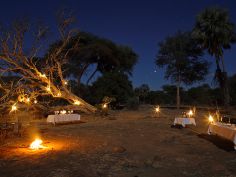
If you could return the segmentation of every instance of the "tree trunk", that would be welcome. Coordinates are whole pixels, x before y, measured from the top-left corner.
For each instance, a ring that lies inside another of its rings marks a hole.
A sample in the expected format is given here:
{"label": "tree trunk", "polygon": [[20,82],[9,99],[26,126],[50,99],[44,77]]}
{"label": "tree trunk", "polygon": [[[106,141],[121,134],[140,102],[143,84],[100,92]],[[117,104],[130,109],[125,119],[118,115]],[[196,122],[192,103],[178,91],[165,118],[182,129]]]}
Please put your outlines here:
{"label": "tree trunk", "polygon": [[62,98],[66,99],[66,100],[72,104],[77,104],[74,102],[79,101],[80,104],[77,106],[79,106],[83,109],[80,109],[86,112],[94,112],[92,113],[96,112],[97,109],[93,106],[88,103],[81,98],[75,95],[69,91],[62,91]]}
{"label": "tree trunk", "polygon": [[180,105],[180,75],[178,76],[177,87],[177,97],[176,98],[177,108],[179,111]]}

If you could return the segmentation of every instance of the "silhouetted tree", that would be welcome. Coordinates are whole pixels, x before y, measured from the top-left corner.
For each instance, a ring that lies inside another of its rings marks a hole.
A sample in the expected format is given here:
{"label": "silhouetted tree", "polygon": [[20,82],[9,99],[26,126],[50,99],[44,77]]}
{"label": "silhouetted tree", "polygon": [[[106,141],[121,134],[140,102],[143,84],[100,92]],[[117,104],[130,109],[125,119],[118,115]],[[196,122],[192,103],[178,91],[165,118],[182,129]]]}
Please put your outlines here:
{"label": "silhouetted tree", "polygon": [[[123,72],[127,74],[131,74],[133,67],[137,61],[137,55],[129,46],[118,45],[111,41],[107,39],[96,36],[90,33],[81,32],[77,35],[72,37],[69,42],[67,46],[68,49],[73,48],[69,55],[70,58],[69,61],[65,67],[67,68],[67,73],[66,71],[67,76],[72,75],[77,79],[78,86],[80,85],[82,76],[85,74],[92,65],[96,67],[88,78],[86,84],[88,84],[97,72],[104,73],[108,72],[115,71]],[[61,46],[61,41],[53,44],[50,48],[49,53],[57,46]],[[79,43],[76,42],[79,40]]]}
{"label": "silhouetted tree", "polygon": [[135,91],[135,93],[138,97],[140,102],[143,103],[147,102],[146,101],[146,98],[150,90],[149,86],[147,84],[143,84],[139,87],[135,88],[134,93]]}
{"label": "silhouetted tree", "polygon": [[230,93],[231,100],[230,101],[231,105],[236,105],[236,74],[230,77],[229,78],[229,84],[230,88],[229,86],[230,90],[229,89]]}
{"label": "silhouetted tree", "polygon": [[236,37],[235,32],[235,26],[230,20],[229,15],[227,10],[220,8],[207,8],[197,16],[196,23],[192,33],[193,36],[198,42],[202,48],[207,50],[209,54],[215,57],[216,65],[217,68],[215,76],[224,94],[224,103],[226,107],[229,105],[229,91],[227,81],[227,73],[225,67],[223,55],[224,49],[229,49],[232,43],[236,41],[235,38]]}
{"label": "silhouetted tree", "polygon": [[92,84],[91,91],[93,94],[93,102],[96,103],[100,103],[102,99],[106,96],[111,97],[116,99],[116,104],[123,104],[127,102],[128,98],[133,96],[134,95],[131,81],[129,81],[128,76],[123,73],[115,72],[108,72],[110,73],[105,73],[100,77]]}
{"label": "silhouetted tree", "polygon": [[[52,51],[46,54],[43,61],[40,59],[34,59],[39,55],[39,51],[45,43],[45,39],[48,28],[43,26],[39,25],[37,29],[32,29],[30,24],[25,19],[12,23],[10,26],[6,25],[5,28],[0,30],[0,69],[1,73],[7,73],[11,72],[20,77],[17,83],[13,86],[11,82],[0,83],[1,89],[6,94],[0,99],[6,101],[1,105],[8,107],[19,102],[23,105],[33,103],[38,96],[49,95],[54,98],[61,98],[67,100],[69,103],[77,105],[83,111],[88,112],[95,112],[96,108],[88,103],[84,100],[71,92],[68,87],[64,72],[65,72],[65,66],[68,62],[70,54],[76,47],[78,45],[72,46],[69,48],[67,47],[72,37],[78,34],[78,30],[74,28],[71,30],[71,26],[74,21],[74,17],[69,13],[62,12],[58,14],[58,29],[60,36],[60,45],[54,47]],[[26,40],[31,41],[30,46],[26,46]],[[7,95],[8,99],[4,99]],[[78,44],[79,40],[75,42]]]}
{"label": "silhouetted tree", "polygon": [[159,49],[158,54],[156,60],[156,65],[160,67],[165,67],[166,71],[165,72],[165,78],[170,80],[176,84],[177,88],[177,95],[176,99],[177,103],[177,109],[180,105],[180,95],[179,90],[181,83],[189,85],[195,82],[203,80],[205,76],[208,72],[209,63],[205,60],[201,58],[203,53],[201,49],[197,45],[197,44],[191,37],[190,33],[184,32],[186,33],[178,32],[175,36],[167,37],[164,41],[159,44]]}

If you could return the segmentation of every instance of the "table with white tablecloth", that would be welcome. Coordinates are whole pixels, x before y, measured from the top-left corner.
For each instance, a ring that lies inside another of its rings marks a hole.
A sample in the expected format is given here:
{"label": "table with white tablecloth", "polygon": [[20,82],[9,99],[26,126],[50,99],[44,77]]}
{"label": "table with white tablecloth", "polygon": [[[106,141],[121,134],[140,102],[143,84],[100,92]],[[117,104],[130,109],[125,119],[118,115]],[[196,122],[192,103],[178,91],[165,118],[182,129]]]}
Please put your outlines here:
{"label": "table with white tablecloth", "polygon": [[47,120],[48,123],[53,123],[55,125],[57,123],[62,123],[69,122],[80,121],[80,115],[78,114],[60,114],[56,115],[48,115]]}
{"label": "table with white tablecloth", "polygon": [[208,130],[208,134],[214,134],[220,136],[233,142],[234,144],[234,148],[236,151],[236,126],[234,125],[229,125],[222,123],[218,122],[214,122],[216,123],[209,124]]}
{"label": "table with white tablecloth", "polygon": [[175,118],[174,123],[174,125],[178,125],[176,124],[181,125],[184,127],[187,125],[195,125],[196,127],[196,123],[194,118],[179,118],[181,117],[177,118],[179,117]]}

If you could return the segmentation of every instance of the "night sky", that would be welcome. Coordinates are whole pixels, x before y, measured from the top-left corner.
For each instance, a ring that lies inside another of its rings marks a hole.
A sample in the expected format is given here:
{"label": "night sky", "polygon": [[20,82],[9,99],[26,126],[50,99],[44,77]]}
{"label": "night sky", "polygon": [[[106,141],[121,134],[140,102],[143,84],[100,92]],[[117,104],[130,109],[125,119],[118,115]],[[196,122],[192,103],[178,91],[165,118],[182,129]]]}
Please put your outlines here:
{"label": "night sky", "polygon": [[[63,7],[71,8],[76,14],[78,21],[79,30],[90,32],[99,36],[107,38],[119,44],[123,44],[132,47],[135,52],[139,55],[139,60],[134,69],[131,79],[135,87],[145,83],[149,85],[151,89],[155,90],[160,88],[164,84],[171,82],[164,80],[164,70],[155,67],[154,60],[158,50],[158,43],[164,39],[169,35],[173,35],[179,30],[184,31],[191,30],[195,22],[195,18],[197,14],[207,7],[214,6],[226,7],[230,13],[231,21],[236,24],[236,0],[96,0],[68,0],[64,1],[56,0],[9,0],[7,1],[1,1],[0,12],[0,21],[4,23],[9,23],[14,19],[19,17],[30,16],[32,20],[40,19],[50,25],[53,35],[55,28],[55,14],[57,10]],[[236,45],[233,45],[231,50],[225,52],[226,67],[230,75],[236,73]],[[213,76],[214,61],[211,57],[206,56],[207,60],[212,61],[212,66],[211,73],[207,76],[207,80],[210,84]]]}

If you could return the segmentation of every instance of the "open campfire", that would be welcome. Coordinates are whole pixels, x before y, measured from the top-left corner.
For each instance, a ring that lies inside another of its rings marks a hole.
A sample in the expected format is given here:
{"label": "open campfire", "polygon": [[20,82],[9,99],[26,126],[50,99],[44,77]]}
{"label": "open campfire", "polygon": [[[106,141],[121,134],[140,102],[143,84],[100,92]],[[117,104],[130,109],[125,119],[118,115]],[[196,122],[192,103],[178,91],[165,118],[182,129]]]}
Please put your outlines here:
{"label": "open campfire", "polygon": [[37,150],[45,148],[46,147],[42,145],[43,141],[42,140],[37,138],[38,139],[36,139],[30,144],[29,148],[33,150]]}

